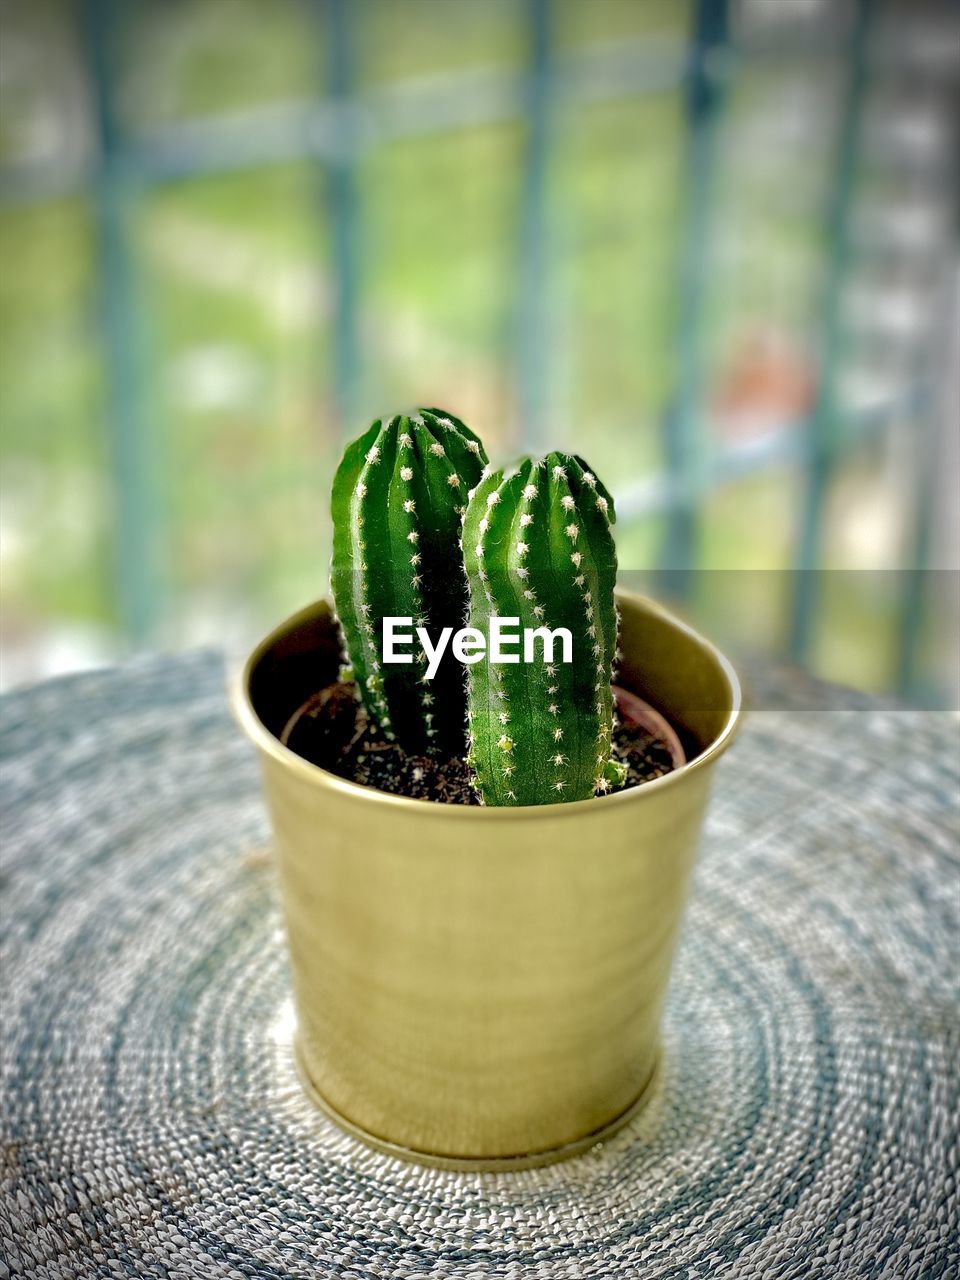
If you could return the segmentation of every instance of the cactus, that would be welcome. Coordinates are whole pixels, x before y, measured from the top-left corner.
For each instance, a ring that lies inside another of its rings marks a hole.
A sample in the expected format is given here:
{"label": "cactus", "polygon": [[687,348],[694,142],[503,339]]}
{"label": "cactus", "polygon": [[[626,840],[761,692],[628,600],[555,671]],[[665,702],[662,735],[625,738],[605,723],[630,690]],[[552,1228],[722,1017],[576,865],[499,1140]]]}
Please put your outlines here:
{"label": "cactus", "polygon": [[405,615],[427,629],[434,644],[443,626],[461,627],[467,603],[467,587],[457,543],[470,489],[478,483],[487,460],[480,440],[458,419],[437,409],[424,409],[374,422],[367,432],[347,448],[334,480],[332,503],[334,535],[331,583],[345,644],[363,703],[387,736],[412,753],[462,754],[466,721],[465,680],[462,666],[447,652],[432,682],[425,679],[422,650],[410,665],[382,664],[382,618]]}
{"label": "cactus", "polygon": [[518,617],[522,629],[567,627],[572,635],[572,663],[561,662],[559,649],[549,664],[537,641],[534,663],[502,665],[482,661],[468,667],[469,761],[483,802],[492,805],[535,805],[584,799],[607,789],[618,768],[609,764],[613,720],[612,671],[617,649],[617,613],[614,598],[616,552],[609,524],[615,519],[612,497],[578,456],[552,452],[539,461],[524,459],[515,470],[489,473],[472,494],[464,522],[462,542],[470,592],[470,624],[487,635],[490,616]]}

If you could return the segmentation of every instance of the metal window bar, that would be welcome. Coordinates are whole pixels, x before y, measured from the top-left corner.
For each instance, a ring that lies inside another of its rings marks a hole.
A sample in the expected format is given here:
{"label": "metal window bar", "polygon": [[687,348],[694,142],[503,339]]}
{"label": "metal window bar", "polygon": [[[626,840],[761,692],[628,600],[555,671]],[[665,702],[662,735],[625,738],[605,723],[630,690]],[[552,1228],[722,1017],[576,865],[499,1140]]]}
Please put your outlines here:
{"label": "metal window bar", "polygon": [[162,610],[161,531],[157,446],[158,441],[145,388],[146,341],[144,331],[145,310],[141,298],[134,239],[137,195],[127,181],[122,156],[122,132],[115,107],[112,39],[116,19],[112,0],[86,0],[83,29],[93,86],[100,165],[92,188],[99,267],[100,317],[108,374],[107,424],[112,465],[112,492],[115,522],[112,549],[116,587],[115,595],[122,631],[136,645],[149,641]]}
{"label": "metal window bar", "polygon": [[679,280],[678,332],[676,338],[676,382],[673,398],[663,421],[663,450],[673,499],[667,515],[661,562],[668,586],[677,597],[690,593],[690,576],[698,560],[699,498],[703,490],[704,444],[701,433],[704,347],[703,314],[710,256],[710,219],[718,124],[723,106],[722,56],[727,44],[728,16],[726,0],[695,0],[691,56],[685,96],[689,143],[685,223],[682,235]]}
{"label": "metal window bar", "polygon": [[334,108],[333,149],[327,160],[328,206],[332,237],[332,260],[335,282],[333,383],[342,436],[349,433],[357,397],[358,351],[357,315],[359,286],[358,223],[360,212],[356,187],[357,125],[353,92],[354,54],[350,6],[347,0],[327,0],[326,4],[315,8],[318,17],[328,16],[330,98]]}
{"label": "metal window bar", "polygon": [[819,382],[815,406],[807,424],[806,484],[797,544],[789,638],[790,656],[803,663],[808,659],[818,603],[826,495],[839,450],[838,433],[842,428],[837,406],[837,375],[841,359],[840,301],[850,256],[850,215],[858,162],[858,147],[867,77],[866,55],[873,14],[873,0],[858,0],[846,93],[827,217],[827,261],[819,330]]}
{"label": "metal window bar", "polygon": [[519,439],[523,449],[538,453],[548,448],[545,418],[548,380],[547,292],[550,268],[547,181],[547,167],[550,142],[551,93],[553,84],[551,50],[551,0],[527,0],[529,70],[525,107],[527,134],[520,214],[518,287],[515,302],[518,399],[520,408]]}

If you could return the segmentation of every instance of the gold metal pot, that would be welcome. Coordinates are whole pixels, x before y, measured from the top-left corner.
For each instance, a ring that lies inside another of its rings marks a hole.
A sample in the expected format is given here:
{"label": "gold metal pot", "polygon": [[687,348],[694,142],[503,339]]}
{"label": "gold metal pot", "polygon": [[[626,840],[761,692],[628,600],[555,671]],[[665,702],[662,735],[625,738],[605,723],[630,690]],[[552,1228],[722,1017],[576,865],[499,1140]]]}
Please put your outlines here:
{"label": "gold metal pot", "polygon": [[279,734],[293,711],[338,671],[338,635],[329,605],[318,601],[283,623],[254,650],[238,681],[235,702],[242,725],[259,749],[275,840],[292,964],[299,1066],[313,1100],[345,1128],[381,1149],[425,1162],[460,1168],[498,1168],[545,1163],[585,1149],[623,1124],[642,1102],[656,1066],[658,1022],[714,764],[733,737],[740,715],[740,689],[729,663],[712,646],[663,609],[633,594],[621,593],[623,661],[618,679],[664,713],[685,739],[690,764],[644,786],[598,799],[539,807],[481,808],[411,800],[353,784],[307,762],[279,743]]}

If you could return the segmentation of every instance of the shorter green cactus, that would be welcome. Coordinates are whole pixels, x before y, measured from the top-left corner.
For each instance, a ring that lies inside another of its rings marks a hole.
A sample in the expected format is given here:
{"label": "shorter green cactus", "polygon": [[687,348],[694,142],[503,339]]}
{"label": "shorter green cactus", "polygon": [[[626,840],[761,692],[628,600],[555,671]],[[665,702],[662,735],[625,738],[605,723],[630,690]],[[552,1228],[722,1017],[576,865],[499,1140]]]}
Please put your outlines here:
{"label": "shorter green cactus", "polygon": [[572,638],[572,661],[563,662],[558,648],[549,662],[538,646],[535,661],[499,665],[485,660],[468,667],[469,754],[482,799],[489,805],[536,805],[584,799],[607,789],[613,721],[612,673],[617,649],[617,612],[613,595],[618,561],[610,526],[615,518],[612,497],[579,456],[553,452],[536,462],[527,457],[514,470],[489,473],[472,493],[464,523],[462,542],[470,594],[469,624],[487,635],[493,616],[518,618],[520,630],[567,628]]}
{"label": "shorter green cactus", "polygon": [[384,617],[409,617],[436,641],[444,627],[460,628],[467,605],[467,588],[458,543],[469,490],[478,483],[487,458],[479,439],[458,419],[435,408],[375,421],[366,433],[347,447],[334,481],[332,502],[334,537],[331,583],[345,644],[363,702],[386,734],[412,753],[434,752],[455,755],[463,752],[466,718],[464,670],[448,650],[433,680],[426,680],[422,664],[382,664],[382,625]]}

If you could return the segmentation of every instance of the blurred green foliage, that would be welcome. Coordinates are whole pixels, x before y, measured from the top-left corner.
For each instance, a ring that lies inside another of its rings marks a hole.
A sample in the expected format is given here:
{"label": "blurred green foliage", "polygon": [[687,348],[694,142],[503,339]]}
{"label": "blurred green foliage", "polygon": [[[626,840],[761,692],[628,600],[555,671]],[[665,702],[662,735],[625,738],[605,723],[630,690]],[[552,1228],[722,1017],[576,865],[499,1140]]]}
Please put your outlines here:
{"label": "blurred green foliage", "polygon": [[[526,137],[523,119],[503,117],[376,144],[357,156],[361,374],[355,423],[339,424],[332,379],[336,275],[330,226],[330,176],[322,162],[281,160],[255,169],[172,180],[145,190],[133,205],[134,290],[145,306],[146,396],[156,429],[165,588],[159,643],[189,643],[254,632],[325,589],[329,548],[328,494],[344,428],[352,434],[378,413],[418,403],[447,405],[475,427],[500,459],[519,448],[516,308]],[[550,270],[542,321],[549,355],[548,418],[554,447],[582,450],[618,493],[662,468],[662,420],[675,380],[678,260],[682,247],[688,137],[681,89],[665,88],[576,105],[558,99],[550,116],[545,234]],[[66,624],[86,625],[113,644],[119,621],[111,559],[115,530],[95,229],[89,190],[0,210],[0,515],[3,535],[2,594],[5,633],[29,638]],[[713,219],[717,232],[706,299],[708,399],[736,395],[758,334],[787,339],[786,392],[809,371],[806,341],[816,303],[829,147],[774,146],[759,165],[751,133],[805,69],[786,58],[774,69],[743,70],[727,105]],[[132,145],[194,121],[310,104],[328,92],[330,52],[323,4],[311,0],[136,0],[118,5],[112,31],[117,109]],[[462,85],[465,99],[492,76],[523,72],[529,55],[526,7],[515,0],[366,0],[350,5],[357,92],[377,96],[413,83]],[[82,28],[69,0],[36,0],[4,11],[0,165],[94,153]],[[710,495],[703,505],[703,568],[783,569],[790,565],[798,495],[796,472],[776,468]],[[691,16],[686,0],[553,0],[553,48],[558,76],[576,60],[628,49],[683,52]],[[890,683],[892,658],[884,647],[846,644],[876,617],[875,604],[846,600],[847,624],[821,646],[832,674],[881,687]],[[785,613],[771,592],[737,602],[713,583],[700,603],[721,622],[750,616],[754,647],[781,645]],[[662,512],[619,524],[620,562],[628,569],[657,563]],[[825,60],[818,92],[827,103],[837,91],[839,60]],[[705,414],[707,447],[723,418]]]}
{"label": "blurred green foliage", "polygon": [[[231,613],[254,624],[324,588],[328,539],[327,492],[339,438],[330,386],[332,279],[324,166],[305,161],[166,184],[145,193],[136,208],[133,236],[146,321],[150,414],[159,427],[171,617]],[[459,407],[503,451],[517,445],[513,313],[525,131],[519,119],[396,141],[368,150],[359,161],[363,375],[361,419],[396,405],[428,401]],[[556,354],[557,444],[574,443],[587,427],[598,466],[643,472],[659,460],[656,415],[669,386],[673,272],[682,156],[679,94],[669,92],[556,113],[551,141],[549,236],[556,269],[548,321]],[[110,474],[102,352],[99,344],[96,249],[88,203],[80,197],[0,211],[0,396],[4,418],[3,489],[17,489],[3,603],[28,625],[65,617],[112,627]],[[115,40],[117,108],[132,138],[185,121],[322,95],[326,78],[325,26],[308,4],[272,0],[268,18],[256,0],[230,0],[229,23],[221,0],[120,6]],[[355,80],[368,91],[416,77],[522,68],[526,54],[525,10],[512,1],[370,0],[355,7]],[[684,35],[684,4],[604,0],[591,6],[562,2],[556,9],[556,53],[657,32]],[[70,5],[46,2],[8,16],[8,36],[28,47],[32,35],[80,75],[82,39]],[[22,119],[52,106],[42,84],[15,76],[7,86]],[[16,159],[16,136],[5,139],[6,160]]]}

